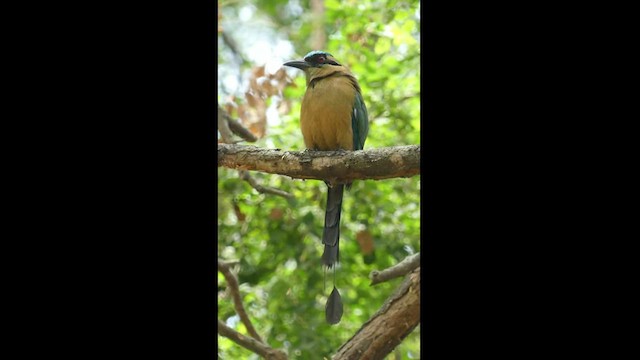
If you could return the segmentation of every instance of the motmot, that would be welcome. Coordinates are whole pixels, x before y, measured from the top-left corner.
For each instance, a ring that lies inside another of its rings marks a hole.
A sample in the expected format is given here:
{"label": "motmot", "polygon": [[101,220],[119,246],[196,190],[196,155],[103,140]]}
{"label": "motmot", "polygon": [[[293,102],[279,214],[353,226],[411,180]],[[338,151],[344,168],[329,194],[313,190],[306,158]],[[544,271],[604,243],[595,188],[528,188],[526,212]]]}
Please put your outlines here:
{"label": "motmot", "polygon": [[[308,53],[302,61],[289,61],[283,65],[303,70],[306,76],[306,90],[301,104],[300,124],[306,149],[323,151],[338,150],[352,151],[363,149],[369,129],[368,115],[359,84],[355,77],[348,68],[341,64],[328,52],[315,50]],[[344,187],[350,188],[351,184],[331,184],[327,181],[328,191],[322,241],[324,248],[321,262],[329,268],[334,267],[339,260],[340,220]],[[338,323],[342,313],[340,305],[339,315],[331,320],[327,309],[327,322]]]}

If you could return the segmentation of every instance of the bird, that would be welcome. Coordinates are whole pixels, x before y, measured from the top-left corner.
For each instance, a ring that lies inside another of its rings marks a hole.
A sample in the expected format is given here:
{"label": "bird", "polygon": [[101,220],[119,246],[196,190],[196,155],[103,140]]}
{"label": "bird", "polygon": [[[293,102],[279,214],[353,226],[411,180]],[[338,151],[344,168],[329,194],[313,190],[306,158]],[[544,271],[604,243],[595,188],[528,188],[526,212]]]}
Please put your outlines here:
{"label": "bird", "polygon": [[[306,90],[301,104],[300,125],[306,149],[324,151],[338,150],[349,151],[363,150],[369,130],[368,114],[360,86],[356,78],[348,68],[340,63],[329,52],[318,50],[310,51],[302,60],[288,61],[282,65],[303,70],[306,76]],[[332,184],[325,181],[328,187],[322,242],[325,246],[321,261],[328,269],[334,267],[339,261],[340,220],[344,188],[350,189],[352,183],[340,184]]]}

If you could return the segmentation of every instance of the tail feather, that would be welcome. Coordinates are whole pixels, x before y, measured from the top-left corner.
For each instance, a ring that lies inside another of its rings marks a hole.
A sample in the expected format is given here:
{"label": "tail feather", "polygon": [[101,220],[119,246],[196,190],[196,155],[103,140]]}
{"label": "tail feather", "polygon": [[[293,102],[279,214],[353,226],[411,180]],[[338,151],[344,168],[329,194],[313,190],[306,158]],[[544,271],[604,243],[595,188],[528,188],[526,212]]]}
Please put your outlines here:
{"label": "tail feather", "polygon": [[340,224],[340,219],[344,185],[340,184],[329,187],[328,191],[327,202],[325,217],[325,222],[322,241],[325,247],[322,257],[323,264],[330,268],[337,262],[339,261],[339,246]]}

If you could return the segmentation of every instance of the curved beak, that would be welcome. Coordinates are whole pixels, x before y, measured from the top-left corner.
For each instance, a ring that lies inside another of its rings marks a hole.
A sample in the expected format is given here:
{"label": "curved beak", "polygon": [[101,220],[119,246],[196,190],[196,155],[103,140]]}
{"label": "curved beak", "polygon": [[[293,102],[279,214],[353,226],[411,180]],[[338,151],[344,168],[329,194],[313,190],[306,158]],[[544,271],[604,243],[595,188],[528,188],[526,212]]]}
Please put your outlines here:
{"label": "curved beak", "polygon": [[283,64],[284,66],[288,66],[297,68],[303,70],[303,71],[312,66],[311,65],[309,62],[294,60],[296,61],[289,61]]}

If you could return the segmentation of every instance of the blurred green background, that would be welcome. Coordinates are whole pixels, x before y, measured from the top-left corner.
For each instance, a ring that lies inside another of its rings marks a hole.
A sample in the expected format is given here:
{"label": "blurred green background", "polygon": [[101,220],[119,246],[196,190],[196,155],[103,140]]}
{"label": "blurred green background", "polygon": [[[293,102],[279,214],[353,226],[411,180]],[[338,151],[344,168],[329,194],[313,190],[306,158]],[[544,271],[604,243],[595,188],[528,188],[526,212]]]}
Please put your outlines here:
{"label": "blurred green background", "polygon": [[[345,192],[341,225],[340,265],[335,275],[344,306],[344,316],[338,325],[331,326],[325,323],[324,306],[331,289],[332,273],[327,273],[325,289],[320,259],[323,249],[321,242],[327,189],[323,182],[295,180],[284,176],[250,172],[260,184],[289,192],[293,199],[258,192],[238,177],[238,171],[218,167],[218,254],[223,260],[239,260],[238,277],[245,307],[257,330],[270,346],[287,350],[290,359],[327,359],[374,314],[403,279],[396,279],[371,288],[368,276],[371,271],[392,266],[409,255],[420,251],[420,178],[355,181],[350,191]],[[353,71],[359,81],[369,114],[370,130],[364,149],[420,144],[420,1],[384,0],[376,1],[300,0],[219,0],[218,33],[218,104],[261,138],[255,143],[239,143],[293,151],[305,149],[299,125],[300,104],[305,90],[305,74],[295,69],[282,69],[282,62],[301,58],[311,50],[325,50]],[[222,274],[218,273],[218,306],[220,319],[243,334],[247,332],[237,317]],[[419,327],[386,359],[420,359]],[[257,355],[218,335],[218,353],[220,359],[258,359]]]}

